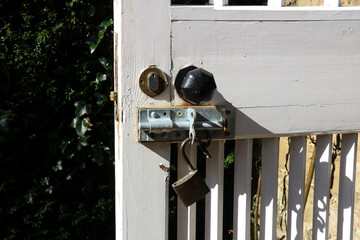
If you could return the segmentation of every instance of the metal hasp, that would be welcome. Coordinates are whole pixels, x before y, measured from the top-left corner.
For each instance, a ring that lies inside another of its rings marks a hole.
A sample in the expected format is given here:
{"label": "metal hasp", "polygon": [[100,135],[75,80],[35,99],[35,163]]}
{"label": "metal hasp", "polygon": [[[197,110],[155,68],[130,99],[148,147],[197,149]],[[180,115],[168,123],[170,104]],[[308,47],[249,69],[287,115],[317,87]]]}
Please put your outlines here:
{"label": "metal hasp", "polygon": [[[235,109],[231,106],[210,106],[208,107],[174,108],[162,109],[140,108],[138,111],[138,140],[141,142],[164,141],[181,141],[188,137],[189,137],[189,130],[195,129],[197,138],[204,139],[222,139],[233,138],[235,134]],[[191,116],[195,114],[195,119]]]}

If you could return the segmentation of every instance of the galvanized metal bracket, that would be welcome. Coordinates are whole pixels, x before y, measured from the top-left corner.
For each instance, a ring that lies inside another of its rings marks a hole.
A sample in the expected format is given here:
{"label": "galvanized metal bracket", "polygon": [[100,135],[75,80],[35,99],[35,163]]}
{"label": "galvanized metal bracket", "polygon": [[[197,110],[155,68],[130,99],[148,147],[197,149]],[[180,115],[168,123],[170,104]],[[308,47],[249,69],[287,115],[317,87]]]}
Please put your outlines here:
{"label": "galvanized metal bracket", "polygon": [[[158,109],[148,108],[142,108],[138,109],[138,141],[143,142],[168,141],[181,141],[188,137],[189,137],[189,131],[193,129],[196,131],[196,137],[203,139],[211,138],[212,139],[222,139],[233,138],[235,134],[235,109],[231,106],[221,106],[199,107],[192,107]],[[196,117],[192,117],[195,113]]]}

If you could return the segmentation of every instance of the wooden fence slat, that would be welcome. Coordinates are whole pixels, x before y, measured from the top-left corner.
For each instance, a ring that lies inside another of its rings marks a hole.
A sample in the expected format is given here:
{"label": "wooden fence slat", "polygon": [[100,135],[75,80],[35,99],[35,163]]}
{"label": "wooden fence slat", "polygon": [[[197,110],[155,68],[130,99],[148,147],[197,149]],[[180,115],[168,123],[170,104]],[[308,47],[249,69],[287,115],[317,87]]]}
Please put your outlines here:
{"label": "wooden fence slat", "polygon": [[268,7],[284,7],[286,5],[286,1],[284,0],[268,0]]}
{"label": "wooden fence slat", "polygon": [[233,239],[242,240],[246,240],[250,239],[250,220],[251,198],[251,187],[252,157],[253,139],[246,139],[244,140],[236,140],[235,143],[234,175],[234,203],[233,222],[233,226],[234,232]]}
{"label": "wooden fence slat", "polygon": [[324,6],[327,7],[337,7],[341,6],[341,0],[324,0]]}
{"label": "wooden fence slat", "polygon": [[320,135],[322,136],[317,136],[316,145],[315,168],[314,191],[313,220],[313,234],[312,238],[317,240],[328,239],[329,198],[330,188],[330,173],[331,165],[332,143],[332,135]]}
{"label": "wooden fence slat", "polygon": [[210,5],[214,5],[214,7],[218,7],[228,5],[228,0],[210,0],[209,3]]}
{"label": "wooden fence slat", "polygon": [[[163,98],[152,98],[141,92],[137,80],[143,69],[150,65],[158,65],[164,72],[169,73],[171,69],[170,39],[169,34],[170,24],[169,15],[170,1],[144,0],[134,0],[128,1],[114,0],[114,88],[118,96],[115,102],[115,146],[116,150],[115,161],[115,228],[116,240],[141,239],[149,239],[164,240],[168,239],[168,192],[168,173],[166,169],[170,166],[170,143],[137,143],[137,137],[136,124],[138,120],[138,112],[137,108],[147,106],[170,107],[170,88],[166,89],[162,94]],[[136,42],[132,39],[143,39]]]}
{"label": "wooden fence slat", "polygon": [[[178,197],[177,206],[177,239],[182,240],[196,240],[196,203],[188,207],[187,208]],[[190,146],[186,146],[186,153],[192,165],[196,168],[197,164],[197,145],[192,145]],[[180,156],[180,149],[179,147],[178,156],[178,179],[179,179],[189,173],[189,171],[185,163]]]}
{"label": "wooden fence slat", "polygon": [[347,240],[353,239],[354,201],[355,187],[356,167],[357,145],[358,138],[358,134],[342,134],[341,152],[339,193],[338,217],[337,240],[349,239]]}
{"label": "wooden fence slat", "polygon": [[212,157],[206,160],[206,181],[210,189],[210,193],[207,194],[205,204],[205,240],[222,240],[223,231],[223,194],[224,172],[224,141],[213,141],[209,147],[208,150]]}
{"label": "wooden fence slat", "polygon": [[277,198],[278,176],[279,145],[279,138],[271,138],[267,139],[262,139],[262,148],[261,187],[260,227],[260,239],[265,240],[276,239],[276,231],[277,223],[276,219],[277,213]]}
{"label": "wooden fence slat", "polygon": [[306,147],[306,137],[302,136],[303,137],[292,137],[290,147],[290,160],[289,183],[288,201],[287,224],[287,239],[292,240],[299,239],[303,239],[303,225],[304,213],[303,215],[304,207],[304,197],[305,181]]}

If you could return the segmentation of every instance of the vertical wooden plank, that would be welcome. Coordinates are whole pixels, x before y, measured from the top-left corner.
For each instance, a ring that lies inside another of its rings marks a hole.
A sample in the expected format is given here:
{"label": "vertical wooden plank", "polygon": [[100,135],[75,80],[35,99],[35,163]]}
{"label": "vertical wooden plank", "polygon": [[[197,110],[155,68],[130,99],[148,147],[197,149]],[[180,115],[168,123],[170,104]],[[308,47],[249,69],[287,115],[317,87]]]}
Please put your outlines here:
{"label": "vertical wooden plank", "polygon": [[286,0],[268,0],[268,7],[282,7],[286,6]]}
{"label": "vertical wooden plank", "polygon": [[234,207],[233,224],[234,234],[233,239],[242,240],[246,240],[250,239],[250,220],[251,198],[251,189],[252,157],[253,139],[247,139],[243,140],[235,140],[235,149],[234,172]]}
{"label": "vertical wooden plank", "polygon": [[222,233],[223,227],[223,194],[224,172],[224,141],[213,141],[209,147],[208,150],[212,157],[206,160],[206,181],[210,189],[210,193],[207,194],[205,204],[205,239],[210,240],[221,240],[223,235]]}
{"label": "vertical wooden plank", "polygon": [[348,240],[353,239],[354,200],[355,188],[356,166],[357,144],[358,138],[358,134],[342,134],[341,152],[339,193],[338,217],[337,240]]}
{"label": "vertical wooden plank", "polygon": [[214,7],[219,7],[223,6],[228,5],[228,0],[210,0],[209,3],[210,5],[214,5]]}
{"label": "vertical wooden plank", "polygon": [[276,239],[277,215],[277,198],[278,176],[279,149],[279,138],[270,138],[268,139],[263,139],[262,144],[262,163],[261,172],[262,176],[261,185],[261,196],[260,219],[260,239],[265,240]]}
{"label": "vertical wooden plank", "polygon": [[[196,204],[190,205],[192,206],[186,207],[178,197],[177,206],[177,239],[182,240],[196,240]],[[197,145],[192,145],[190,146],[186,146],[186,153],[192,165],[196,168],[197,164]],[[188,174],[189,171],[185,163],[180,156],[180,149],[179,147],[178,162],[178,179]]]}
{"label": "vertical wooden plank", "polygon": [[313,219],[313,239],[321,240],[328,239],[328,229],[329,207],[330,181],[331,160],[332,148],[332,135],[320,135],[322,136],[317,136],[316,145],[315,167],[314,192]]}
{"label": "vertical wooden plank", "polygon": [[300,137],[291,137],[290,154],[290,160],[289,183],[288,201],[287,230],[287,239],[292,240],[299,239],[303,239],[303,225],[304,213],[303,215],[304,207],[304,201],[305,179],[306,155],[306,136]]}
{"label": "vertical wooden plank", "polygon": [[341,0],[324,0],[324,6],[327,7],[337,7],[341,6]]}
{"label": "vertical wooden plank", "polygon": [[167,172],[158,165],[169,166],[170,152],[170,143],[162,143],[142,144],[137,142],[137,108],[146,106],[169,107],[170,93],[169,88],[156,98],[151,98],[141,92],[138,86],[138,77],[143,70],[150,65],[156,65],[167,73],[171,70],[170,49],[170,22],[169,15],[170,1],[144,0],[114,0],[114,33],[115,37],[114,68],[115,84],[118,94],[115,118],[116,133],[115,188],[115,195],[116,239],[151,239],[162,240],[168,238],[168,189]]}

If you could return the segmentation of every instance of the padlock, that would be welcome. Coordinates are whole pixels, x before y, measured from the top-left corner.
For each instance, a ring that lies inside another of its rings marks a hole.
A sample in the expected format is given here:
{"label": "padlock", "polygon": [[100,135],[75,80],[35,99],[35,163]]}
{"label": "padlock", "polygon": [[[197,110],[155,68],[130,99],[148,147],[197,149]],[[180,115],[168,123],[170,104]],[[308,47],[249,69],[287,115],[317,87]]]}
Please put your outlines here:
{"label": "padlock", "polygon": [[[186,175],[171,185],[175,191],[186,207],[187,207],[198,201],[206,195],[210,190],[200,173],[200,172],[193,167],[185,153],[185,148],[186,144],[191,142],[193,140],[190,136],[182,142],[180,149],[181,158],[184,160],[190,172]],[[207,157],[211,157],[210,156],[206,149],[202,148],[200,144],[200,148]],[[195,141],[201,144],[201,141],[196,138]]]}

